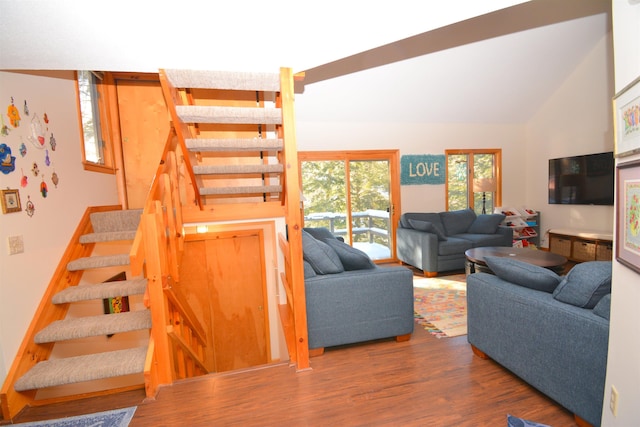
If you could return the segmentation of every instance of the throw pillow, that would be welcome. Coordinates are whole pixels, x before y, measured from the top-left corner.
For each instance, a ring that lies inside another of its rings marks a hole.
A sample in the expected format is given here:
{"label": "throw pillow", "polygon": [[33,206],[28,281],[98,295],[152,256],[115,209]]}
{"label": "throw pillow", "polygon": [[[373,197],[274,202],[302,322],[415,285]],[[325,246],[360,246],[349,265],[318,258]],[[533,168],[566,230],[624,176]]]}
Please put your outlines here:
{"label": "throw pillow", "polygon": [[372,269],[376,267],[376,266],[366,253],[345,243],[338,240],[329,238],[324,240],[337,254],[345,270],[353,270]]}
{"label": "throw pillow", "polygon": [[468,233],[475,234],[495,234],[500,224],[506,217],[505,215],[501,214],[479,214],[468,229]]}
{"label": "throw pillow", "polygon": [[610,312],[611,294],[608,294],[603,297],[600,300],[596,305],[593,310],[594,314],[595,314],[608,320],[610,320]]}
{"label": "throw pillow", "polygon": [[575,265],[555,290],[553,294],[554,298],[560,301],[580,307],[589,308],[593,308],[600,300],[605,295],[611,293],[611,283],[612,261],[590,261]]}
{"label": "throw pillow", "polygon": [[304,277],[305,279],[313,277],[317,276],[316,275],[316,273],[312,266],[306,261],[303,260],[304,272]]}
{"label": "throw pillow", "polygon": [[561,277],[552,271],[543,267],[537,266],[514,259],[505,257],[487,256],[485,259],[486,264],[494,274],[502,279],[515,284],[532,289],[550,293],[554,291],[561,281]]}
{"label": "throw pillow", "polygon": [[322,241],[329,238],[335,238],[335,237],[328,228],[320,227],[313,228],[307,227],[306,227],[302,229],[308,233],[317,240]]}
{"label": "throw pillow", "polygon": [[303,252],[303,259],[309,263],[317,274],[332,274],[344,272],[344,268],[336,252],[327,244],[316,239],[308,233],[303,230],[302,234]]}
{"label": "throw pillow", "polygon": [[470,208],[468,209],[453,211],[440,212],[440,218],[444,228],[445,234],[448,236],[452,236],[458,234],[466,233],[469,228],[476,218],[475,212]]}
{"label": "throw pillow", "polygon": [[409,219],[409,223],[413,229],[435,234],[437,235],[439,241],[447,240],[446,234],[445,236],[444,231],[440,226],[428,221],[422,221],[413,219]]}

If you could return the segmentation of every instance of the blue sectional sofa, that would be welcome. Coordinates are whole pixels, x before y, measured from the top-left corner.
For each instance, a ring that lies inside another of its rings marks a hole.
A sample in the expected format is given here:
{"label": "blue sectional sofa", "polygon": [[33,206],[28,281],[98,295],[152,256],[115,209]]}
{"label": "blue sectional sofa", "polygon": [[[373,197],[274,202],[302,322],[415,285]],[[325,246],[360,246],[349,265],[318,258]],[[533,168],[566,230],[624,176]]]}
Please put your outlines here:
{"label": "blue sectional sofa", "polygon": [[558,276],[549,270],[508,258],[486,257],[487,266],[496,274],[476,273],[467,276],[467,303],[468,339],[478,357],[489,357],[591,425],[600,426],[603,405],[608,346],[611,281],[611,262],[597,261],[578,264],[565,276]]}
{"label": "blue sectional sofa", "polygon": [[409,339],[414,328],[413,309],[413,273],[405,267],[380,267],[374,264],[365,253],[348,245],[334,237],[327,228],[305,228],[303,235],[303,254],[305,270],[305,285],[309,349],[312,355],[322,354],[325,347],[335,346],[392,337],[400,341]]}
{"label": "blue sectional sofa", "polygon": [[406,213],[402,215],[396,233],[397,258],[402,262],[422,270],[427,277],[434,277],[439,272],[465,269],[465,251],[476,247],[499,246],[513,246],[513,229],[500,225],[506,216],[499,214],[484,214],[478,215],[471,209],[460,210],[435,213]]}

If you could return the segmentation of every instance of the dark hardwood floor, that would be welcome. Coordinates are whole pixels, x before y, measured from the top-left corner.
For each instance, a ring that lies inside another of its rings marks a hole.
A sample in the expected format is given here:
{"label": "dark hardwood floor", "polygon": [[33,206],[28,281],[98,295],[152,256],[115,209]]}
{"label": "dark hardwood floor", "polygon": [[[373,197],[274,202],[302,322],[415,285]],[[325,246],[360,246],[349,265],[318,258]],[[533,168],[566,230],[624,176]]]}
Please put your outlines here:
{"label": "dark hardwood floor", "polygon": [[182,381],[161,389],[155,401],[145,402],[142,390],[122,394],[26,409],[13,422],[24,422],[55,418],[138,405],[131,426],[366,426],[382,425],[423,426],[506,426],[506,418],[509,414],[557,427],[576,426],[572,415],[491,360],[483,360],[473,355],[465,336],[439,339],[417,326],[410,341],[397,343],[392,339],[326,350],[324,355],[311,359],[312,370],[298,373],[286,363],[275,364],[245,371],[211,375]]}

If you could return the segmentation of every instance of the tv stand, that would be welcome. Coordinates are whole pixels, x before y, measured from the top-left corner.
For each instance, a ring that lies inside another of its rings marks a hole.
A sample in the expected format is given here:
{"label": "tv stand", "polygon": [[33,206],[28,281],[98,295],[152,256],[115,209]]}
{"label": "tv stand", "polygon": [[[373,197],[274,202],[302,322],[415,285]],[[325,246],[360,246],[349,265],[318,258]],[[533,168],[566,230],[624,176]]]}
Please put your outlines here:
{"label": "tv stand", "polygon": [[611,261],[613,252],[613,235],[609,233],[584,231],[568,229],[551,229],[549,232],[549,251],[564,256],[571,261],[579,262],[592,261]]}

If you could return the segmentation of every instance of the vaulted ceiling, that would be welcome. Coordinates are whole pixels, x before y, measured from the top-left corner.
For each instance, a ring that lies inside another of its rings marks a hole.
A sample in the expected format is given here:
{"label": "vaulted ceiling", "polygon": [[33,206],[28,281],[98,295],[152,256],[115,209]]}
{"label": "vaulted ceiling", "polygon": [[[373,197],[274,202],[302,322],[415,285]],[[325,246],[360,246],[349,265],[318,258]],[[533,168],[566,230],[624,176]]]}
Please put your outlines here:
{"label": "vaulted ceiling", "polygon": [[[113,0],[107,3],[78,0],[0,0],[0,70],[65,70],[81,69],[152,72],[160,68],[188,68],[272,71],[282,66],[291,67],[295,72],[306,71],[304,84],[297,86],[298,119],[320,121],[360,121],[383,120],[404,121],[521,123],[537,110],[610,31],[610,0],[435,0],[427,2],[420,0],[373,0],[367,3],[326,0],[321,7],[289,0],[214,2],[203,0],[159,0],[152,3],[130,0]],[[336,101],[329,106],[315,102],[314,93],[331,93]]]}

